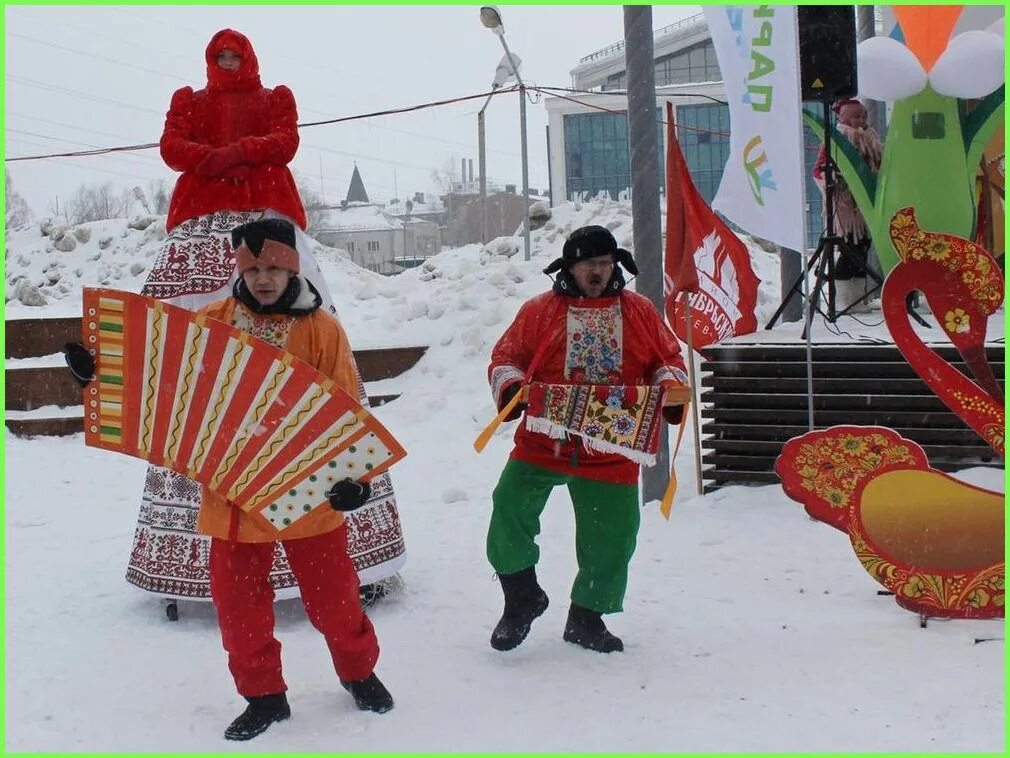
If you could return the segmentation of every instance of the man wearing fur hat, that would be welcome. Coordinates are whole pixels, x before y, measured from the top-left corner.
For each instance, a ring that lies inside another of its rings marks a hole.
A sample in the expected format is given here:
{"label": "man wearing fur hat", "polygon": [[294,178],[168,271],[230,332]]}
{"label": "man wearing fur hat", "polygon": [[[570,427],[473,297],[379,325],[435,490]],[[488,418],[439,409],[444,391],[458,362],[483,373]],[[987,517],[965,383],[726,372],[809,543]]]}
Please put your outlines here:
{"label": "man wearing fur hat", "polygon": [[[529,428],[532,424],[522,423],[515,432],[515,445],[493,494],[493,509],[487,540],[488,557],[501,582],[505,602],[503,614],[491,635],[491,646],[499,651],[513,649],[527,637],[532,621],[546,610],[549,598],[538,583],[535,571],[540,552],[535,540],[540,530],[540,516],[555,485],[567,485],[575,510],[578,572],[571,592],[571,604],[562,638],[597,652],[623,651],[623,641],[608,631],[601,615],[621,611],[640,520],[638,487],[639,463],[615,452],[600,452],[595,440],[573,435],[561,440]],[[588,226],[575,230],[564,244],[562,256],[543,269],[546,274],[556,273],[552,290],[527,301],[494,347],[488,374],[495,402],[500,412],[514,404],[508,420],[520,417],[526,403],[516,403],[525,384],[610,386],[614,390],[646,385],[667,388],[687,384],[677,340],[649,299],[626,290],[621,266],[634,276],[638,270],[629,252],[619,248],[612,234],[601,226]],[[663,417],[671,423],[680,419],[681,408],[664,408]],[[622,392],[610,392],[607,401],[621,404]]]}

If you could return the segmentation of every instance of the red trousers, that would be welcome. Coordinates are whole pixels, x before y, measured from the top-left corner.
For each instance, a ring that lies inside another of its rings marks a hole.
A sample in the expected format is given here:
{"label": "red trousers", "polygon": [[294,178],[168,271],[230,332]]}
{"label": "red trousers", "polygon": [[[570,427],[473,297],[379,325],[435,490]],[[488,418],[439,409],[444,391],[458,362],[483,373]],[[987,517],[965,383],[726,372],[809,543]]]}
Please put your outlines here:
{"label": "red trousers", "polygon": [[[213,538],[210,553],[210,579],[212,599],[216,607],[223,644],[239,694],[249,697],[280,693],[287,690],[282,674],[280,642],[274,637],[274,592],[268,580],[274,548],[274,543],[243,543]],[[354,681],[369,677],[380,653],[373,625],[361,609],[358,578],[347,552],[347,525],[318,536],[282,542],[299,587],[304,608],[313,626],[324,635],[337,675],[343,681]]]}

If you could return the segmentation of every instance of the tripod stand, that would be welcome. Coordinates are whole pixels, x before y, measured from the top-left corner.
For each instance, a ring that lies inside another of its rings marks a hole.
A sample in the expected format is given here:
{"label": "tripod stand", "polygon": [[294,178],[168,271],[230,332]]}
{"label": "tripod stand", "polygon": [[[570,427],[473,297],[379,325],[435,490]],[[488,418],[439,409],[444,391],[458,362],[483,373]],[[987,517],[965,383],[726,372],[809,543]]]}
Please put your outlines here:
{"label": "tripod stand", "polygon": [[[838,317],[847,313],[854,307],[880,289],[884,280],[867,265],[846,239],[834,233],[835,223],[834,195],[836,188],[835,180],[837,168],[832,157],[832,129],[830,121],[831,110],[828,98],[822,100],[825,131],[824,153],[825,219],[825,229],[820,238],[817,247],[808,260],[806,265],[784,296],[782,302],[764,328],[771,329],[780,317],[794,294],[803,297],[802,286],[811,270],[815,271],[815,281],[807,304],[809,311],[803,334],[805,340],[815,311],[821,313],[827,321],[834,323]],[[835,253],[837,249],[856,269],[875,280],[875,286],[841,311],[836,311],[835,286]],[[826,311],[820,308],[821,291],[827,283]]]}

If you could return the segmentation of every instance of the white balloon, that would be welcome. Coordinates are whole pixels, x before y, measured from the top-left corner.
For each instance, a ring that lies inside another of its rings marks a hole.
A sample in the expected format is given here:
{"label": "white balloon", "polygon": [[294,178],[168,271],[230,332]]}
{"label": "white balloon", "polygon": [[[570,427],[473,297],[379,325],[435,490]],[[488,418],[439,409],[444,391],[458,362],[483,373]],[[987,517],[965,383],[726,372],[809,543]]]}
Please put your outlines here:
{"label": "white balloon", "polygon": [[874,37],[861,42],[857,49],[858,77],[859,92],[866,97],[880,101],[894,101],[917,94],[927,85],[927,74],[913,52],[902,43],[889,37]]}
{"label": "white balloon", "polygon": [[1005,37],[1005,22],[1004,18],[1000,18],[988,26],[985,31],[998,35],[1002,38]]}
{"label": "white balloon", "polygon": [[942,95],[960,98],[981,98],[998,89],[1004,82],[1004,39],[987,31],[967,31],[953,38],[930,72],[929,79],[933,88]]}

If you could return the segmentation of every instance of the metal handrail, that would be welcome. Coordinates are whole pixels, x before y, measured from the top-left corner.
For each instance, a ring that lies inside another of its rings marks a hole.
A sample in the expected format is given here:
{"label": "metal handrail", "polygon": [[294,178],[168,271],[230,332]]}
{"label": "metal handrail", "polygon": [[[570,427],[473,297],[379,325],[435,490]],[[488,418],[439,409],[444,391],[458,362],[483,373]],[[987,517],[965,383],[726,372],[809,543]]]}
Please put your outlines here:
{"label": "metal handrail", "polygon": [[[624,49],[625,45],[623,39],[580,59],[579,65],[604,57],[607,57]],[[704,17],[704,13],[700,13],[685,18],[654,31],[654,38],[659,38],[675,29],[695,22]]]}

